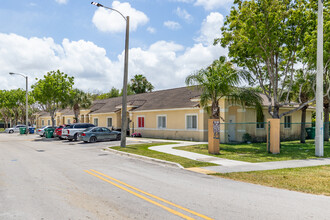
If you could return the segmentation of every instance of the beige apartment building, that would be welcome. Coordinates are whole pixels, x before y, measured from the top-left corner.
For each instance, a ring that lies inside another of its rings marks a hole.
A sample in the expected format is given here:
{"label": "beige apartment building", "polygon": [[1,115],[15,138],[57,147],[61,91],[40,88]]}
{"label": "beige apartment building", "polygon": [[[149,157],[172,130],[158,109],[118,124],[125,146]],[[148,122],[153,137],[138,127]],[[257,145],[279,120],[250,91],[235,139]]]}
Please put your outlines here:
{"label": "beige apartment building", "polygon": [[[209,114],[200,106],[199,99],[201,91],[193,87],[177,88],[127,96],[127,110],[128,126],[130,133],[139,132],[145,137],[199,141],[207,141],[208,135],[208,124]],[[232,104],[223,98],[219,104],[221,110],[220,114],[223,120],[220,120],[221,126],[220,137],[220,141],[224,143],[233,142],[242,142],[244,134],[248,133],[254,140],[261,141],[266,137],[266,126],[263,124],[256,124],[257,120],[256,109]],[[107,99],[94,101],[90,109],[81,110],[79,116],[80,122],[91,123],[99,126],[117,129],[121,129],[121,113],[122,97],[118,97]],[[289,137],[295,137],[300,134],[300,126],[292,126],[290,124],[299,123],[301,119],[301,111],[297,111],[292,114],[281,118],[281,123],[287,123],[281,131],[281,135],[285,135]],[[74,115],[72,110],[66,109],[56,112],[56,125],[65,124],[69,124],[74,122]],[[51,119],[48,113],[42,112],[37,115],[37,127],[40,127],[51,124]],[[264,123],[270,116],[267,111],[268,102],[264,98]],[[311,122],[312,109],[308,109],[306,122]],[[281,112],[289,110],[281,108]]]}

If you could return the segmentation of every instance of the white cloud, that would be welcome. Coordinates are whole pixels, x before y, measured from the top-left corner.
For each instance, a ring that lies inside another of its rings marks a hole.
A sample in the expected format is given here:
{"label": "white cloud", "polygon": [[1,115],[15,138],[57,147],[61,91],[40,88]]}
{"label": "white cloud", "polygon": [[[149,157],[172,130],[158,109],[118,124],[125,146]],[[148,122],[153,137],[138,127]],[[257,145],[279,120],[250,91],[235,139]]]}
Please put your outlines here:
{"label": "white cloud", "polygon": [[[25,88],[25,80],[13,76],[9,76],[8,72],[18,72],[27,74],[29,77],[29,85],[35,84],[35,77],[41,78],[47,71],[59,69],[71,76],[75,76],[75,87],[89,91],[109,91],[111,87],[122,88],[122,82],[124,62],[124,51],[118,55],[118,59],[110,60],[106,55],[106,49],[96,46],[93,42],[89,42],[82,40],[76,41],[72,41],[65,39],[59,44],[55,43],[52,38],[27,38],[13,34],[0,34],[0,73],[1,89],[6,89]],[[228,51],[220,46],[213,46],[210,42],[217,36],[219,24],[223,18],[219,13],[210,13],[201,26],[200,35],[196,40],[197,43],[188,48],[174,42],[158,41],[146,48],[131,48],[129,51],[129,66],[128,70],[130,78],[136,74],[143,74],[158,89],[173,88],[181,86],[185,86],[184,82],[186,77],[190,74],[209,65],[221,55],[226,55]]]}
{"label": "white cloud", "polygon": [[180,9],[182,8],[178,7],[177,8],[175,11],[176,15],[183,19],[187,22],[189,23],[192,22],[193,18],[185,9]]}
{"label": "white cloud", "polygon": [[62,4],[67,4],[68,0],[55,0],[57,3]]}
{"label": "white cloud", "polygon": [[212,10],[217,9],[223,6],[227,6],[233,3],[233,0],[195,0],[197,1],[193,4],[196,6],[200,6],[204,7],[205,10]]}
{"label": "white cloud", "polygon": [[156,29],[152,27],[148,27],[147,30],[147,31],[152,34],[156,33]]}
{"label": "white cloud", "polygon": [[212,45],[214,41],[215,38],[219,38],[221,36],[221,32],[220,29],[223,25],[224,23],[224,19],[223,15],[217,12],[213,12],[209,14],[206,19],[203,20],[202,26],[200,32],[201,32],[199,37],[195,39],[196,41],[204,44],[205,45]]}
{"label": "white cloud", "polygon": [[[100,7],[96,11],[93,16],[92,21],[99,30],[103,32],[109,32],[113,33],[120,32],[124,32],[126,29],[126,23],[122,16],[118,13],[114,11]],[[121,12],[125,17],[130,15],[130,31],[135,31],[138,27],[146,24],[150,20],[144,13],[133,8],[131,6],[129,3],[121,3],[118,1],[114,1],[111,7]]]}
{"label": "white cloud", "polygon": [[165,23],[164,21],[164,26],[172,30],[177,30],[181,28],[181,26],[178,22],[170,21],[166,21]]}
{"label": "white cloud", "polygon": [[35,84],[35,78],[42,78],[46,72],[59,69],[71,76],[75,76],[75,85],[80,88],[86,90],[95,87],[101,90],[107,90],[113,85],[119,85],[121,81],[111,70],[113,69],[113,64],[110,59],[106,57],[106,50],[97,46],[94,43],[81,40],[79,41],[70,41],[65,38],[61,44],[56,44],[52,38],[27,38],[13,34],[0,34],[0,43],[1,47],[0,54],[0,81],[4,83],[1,89],[6,89],[25,88],[25,81],[13,76],[9,76],[8,72],[16,72],[23,73],[29,76],[29,85]]}

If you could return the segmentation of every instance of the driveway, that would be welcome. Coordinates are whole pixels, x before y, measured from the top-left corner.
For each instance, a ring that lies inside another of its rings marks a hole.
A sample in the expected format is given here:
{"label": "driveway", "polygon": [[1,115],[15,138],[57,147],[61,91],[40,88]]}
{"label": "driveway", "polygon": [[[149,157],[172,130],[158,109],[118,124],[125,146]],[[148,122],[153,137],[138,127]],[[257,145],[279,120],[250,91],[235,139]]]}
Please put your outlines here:
{"label": "driveway", "polygon": [[113,144],[118,146],[120,142],[101,142],[90,144],[84,144],[79,142],[57,141],[45,141],[34,135],[23,136],[17,135],[0,134],[0,219],[213,219],[328,219],[330,215],[330,197],[307,194],[234,181],[196,173],[182,169],[157,164],[111,153],[101,149]]}

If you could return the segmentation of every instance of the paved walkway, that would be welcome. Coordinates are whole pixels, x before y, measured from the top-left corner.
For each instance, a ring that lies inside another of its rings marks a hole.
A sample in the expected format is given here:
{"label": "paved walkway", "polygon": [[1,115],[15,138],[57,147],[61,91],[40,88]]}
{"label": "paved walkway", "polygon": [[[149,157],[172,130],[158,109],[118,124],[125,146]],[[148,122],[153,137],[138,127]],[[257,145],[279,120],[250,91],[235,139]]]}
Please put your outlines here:
{"label": "paved walkway", "polygon": [[221,173],[240,172],[252,171],[269,170],[288,168],[304,167],[324,165],[330,165],[330,158],[322,158],[314,159],[298,160],[280,161],[272,162],[252,163],[239,161],[220,158],[201,154],[185,151],[176,149],[172,149],[175,147],[188,146],[200,144],[208,144],[201,142],[181,142],[178,144],[164,145],[151,147],[148,149],[179,156],[194,160],[214,163],[220,166],[212,166],[199,168],[196,170],[197,172],[212,173],[217,172]]}

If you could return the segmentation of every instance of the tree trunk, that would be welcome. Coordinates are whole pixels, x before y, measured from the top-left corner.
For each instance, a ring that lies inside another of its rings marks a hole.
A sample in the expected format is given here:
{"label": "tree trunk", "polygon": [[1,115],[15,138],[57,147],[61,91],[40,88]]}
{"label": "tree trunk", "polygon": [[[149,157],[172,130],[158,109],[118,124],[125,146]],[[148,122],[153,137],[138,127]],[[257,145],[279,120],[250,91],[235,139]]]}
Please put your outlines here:
{"label": "tree trunk", "polygon": [[279,106],[275,105],[273,109],[274,109],[273,114],[273,118],[280,118],[279,115]]}
{"label": "tree trunk", "polygon": [[300,143],[305,143],[306,133],[305,129],[306,121],[306,111],[308,107],[309,106],[304,106],[306,107],[303,107],[301,111],[302,111],[301,118],[301,126],[300,139]]}
{"label": "tree trunk", "polygon": [[329,139],[329,104],[325,104],[324,107],[324,141],[327,141],[328,143]]}

